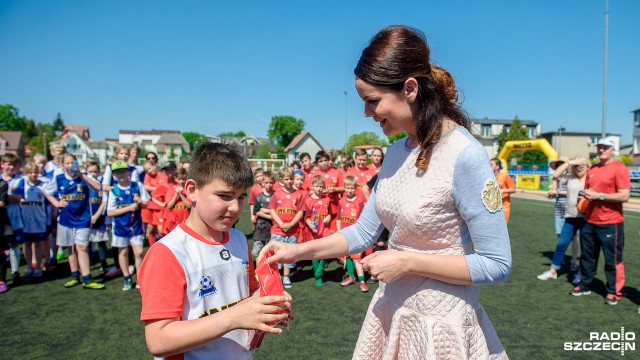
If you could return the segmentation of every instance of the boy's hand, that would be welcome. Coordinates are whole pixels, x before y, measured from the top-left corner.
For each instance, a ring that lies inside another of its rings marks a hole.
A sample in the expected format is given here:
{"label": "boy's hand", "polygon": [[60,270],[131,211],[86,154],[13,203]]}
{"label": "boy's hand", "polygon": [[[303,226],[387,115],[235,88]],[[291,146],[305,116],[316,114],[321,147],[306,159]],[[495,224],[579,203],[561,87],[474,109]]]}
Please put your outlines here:
{"label": "boy's hand", "polygon": [[141,204],[142,201],[141,200],[140,196],[138,194],[134,194],[133,199],[136,204]]}
{"label": "boy's hand", "polygon": [[139,206],[137,202],[135,202],[129,205],[129,211],[132,212],[137,211],[139,208]]}
{"label": "boy's hand", "polygon": [[67,206],[68,205],[68,201],[64,199],[60,200],[59,199],[58,206],[56,207],[60,208],[63,208]]}
{"label": "boy's hand", "polygon": [[283,223],[282,227],[281,225],[281,230],[286,233],[290,231],[293,226],[293,224],[291,223]]}
{"label": "boy's hand", "polygon": [[95,224],[100,216],[100,214],[96,214],[93,216],[91,216],[91,223],[92,225]]}
{"label": "boy's hand", "polygon": [[256,263],[260,262],[261,258],[267,254],[267,253],[272,252],[272,255],[269,256],[267,260],[268,263],[294,263],[298,261],[299,253],[299,245],[295,244],[288,244],[281,242],[275,241],[271,241],[266,244],[260,252],[256,260]]}
{"label": "boy's hand", "polygon": [[279,313],[290,308],[291,296],[251,296],[234,306],[227,309],[230,313],[231,325],[232,329],[250,329],[259,330],[267,333],[280,334],[283,330],[265,324],[271,322],[277,322],[285,320],[289,317],[288,313]]}

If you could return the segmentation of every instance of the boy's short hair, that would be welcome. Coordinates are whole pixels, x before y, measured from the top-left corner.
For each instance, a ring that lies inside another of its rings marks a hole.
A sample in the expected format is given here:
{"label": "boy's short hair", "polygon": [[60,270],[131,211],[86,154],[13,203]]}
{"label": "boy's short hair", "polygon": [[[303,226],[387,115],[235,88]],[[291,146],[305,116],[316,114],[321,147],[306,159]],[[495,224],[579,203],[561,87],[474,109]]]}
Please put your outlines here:
{"label": "boy's short hair", "polygon": [[190,162],[190,168],[188,174],[188,178],[194,180],[199,189],[217,179],[223,180],[228,184],[237,189],[249,188],[253,185],[254,179],[250,164],[246,158],[236,145],[206,142],[200,145],[194,152]]}
{"label": "boy's short hair", "polygon": [[60,150],[63,152],[67,151],[66,150],[66,146],[62,143],[53,143],[49,145],[50,150]]}
{"label": "boy's short hair", "polygon": [[300,161],[296,160],[294,160],[293,162],[292,160],[291,166],[295,168],[296,169],[301,169],[302,167],[302,165]]}
{"label": "boy's short hair", "polygon": [[88,157],[84,164],[86,170],[87,169],[91,166],[97,165],[100,170],[99,161],[99,159],[92,157]]}
{"label": "boy's short hair", "polygon": [[18,158],[15,154],[9,153],[5,153],[7,154],[2,155],[1,161],[3,162],[1,163],[10,163],[14,164],[18,163]]}
{"label": "boy's short hair", "polygon": [[178,168],[176,171],[175,175],[176,179],[178,177],[185,177],[186,179],[187,175],[188,175],[186,170],[182,168]]}
{"label": "boy's short hair", "polygon": [[33,161],[36,162],[40,160],[46,163],[47,159],[46,158],[43,154],[37,153],[32,156]]}
{"label": "boy's short hair", "polygon": [[75,161],[76,160],[77,160],[76,156],[70,153],[64,153],[60,155],[61,161],[63,163],[66,158],[70,158]]}
{"label": "boy's short hair", "polygon": [[353,158],[349,157],[349,158],[345,160],[344,165],[349,168],[354,167],[355,167],[355,160]]}
{"label": "boy's short hair", "polygon": [[317,185],[321,184],[323,185],[325,184],[324,177],[321,175],[317,175],[312,178],[312,185]]}
{"label": "boy's short hair", "polygon": [[146,160],[143,165],[143,167],[148,166],[153,166],[157,167],[159,165],[155,162],[150,160]]}
{"label": "boy's short hair", "polygon": [[273,180],[275,179],[274,174],[270,171],[268,170],[263,172],[263,179],[269,179]]}
{"label": "boy's short hair", "polygon": [[279,172],[279,178],[282,179],[286,177],[292,178],[293,176],[293,169],[289,167],[282,167]]}
{"label": "boy's short hair", "polygon": [[263,174],[264,172],[263,168],[259,167],[258,167],[254,169],[253,172],[254,175],[258,175],[257,174],[262,172]]}
{"label": "boy's short hair", "polygon": [[325,158],[329,160],[330,160],[330,157],[328,153],[323,150],[321,150],[316,153],[315,160],[316,162],[321,159]]}
{"label": "boy's short hair", "polygon": [[368,156],[368,155],[367,151],[361,148],[357,148],[355,151],[355,156],[360,156],[364,155]]}
{"label": "boy's short hair", "polygon": [[346,188],[347,186],[354,187],[354,188],[358,186],[355,185],[357,184],[356,179],[354,176],[346,176],[344,179],[344,187]]}
{"label": "boy's short hair", "polygon": [[24,173],[27,174],[33,171],[38,171],[38,169],[37,165],[33,162],[28,162],[24,167]]}
{"label": "boy's short hair", "polygon": [[299,155],[299,160],[302,161],[305,157],[310,159],[311,161],[311,157],[309,153],[305,152],[304,152]]}

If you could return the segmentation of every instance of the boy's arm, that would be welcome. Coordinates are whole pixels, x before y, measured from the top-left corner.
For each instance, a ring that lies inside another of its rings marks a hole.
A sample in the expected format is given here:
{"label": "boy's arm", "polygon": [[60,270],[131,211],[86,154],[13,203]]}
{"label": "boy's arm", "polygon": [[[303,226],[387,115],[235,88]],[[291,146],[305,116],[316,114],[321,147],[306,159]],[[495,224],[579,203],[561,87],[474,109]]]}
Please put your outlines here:
{"label": "boy's arm", "polygon": [[326,217],[323,219],[323,223],[325,224],[329,224],[330,223],[332,218],[330,213],[328,213]]}
{"label": "boy's arm", "polygon": [[269,210],[269,209],[262,208],[260,211],[256,213],[256,216],[259,217],[270,220],[272,220],[271,214]]}
{"label": "boy's arm", "polygon": [[59,208],[67,207],[68,203],[66,200],[59,200],[55,197],[45,192],[44,194],[45,196],[54,207]]}
{"label": "boy's arm", "polygon": [[100,217],[103,213],[106,205],[104,204],[106,203],[102,202],[96,212],[96,213],[91,216],[91,224],[94,224]]}
{"label": "boy's arm", "polygon": [[[291,222],[287,223],[283,223],[283,225],[281,226],[285,232],[287,231],[297,223],[301,220],[304,215],[304,211],[302,210],[298,210]],[[283,228],[287,228],[286,230]]]}
{"label": "boy's arm", "polygon": [[97,191],[99,191],[103,190],[102,188],[102,184],[89,176],[86,174],[82,174],[82,179],[91,187]]}
{"label": "boy's arm", "polygon": [[179,193],[175,191],[172,191],[170,192],[172,196],[168,203],[166,207],[169,209],[170,209],[174,208],[175,204],[176,204],[179,197]]}
{"label": "boy's arm", "polygon": [[133,203],[127,206],[120,208],[117,207],[117,203],[115,194],[111,191],[109,194],[107,209],[107,216],[115,217],[129,212],[135,211],[139,208],[137,203]]}
{"label": "boy's arm", "polygon": [[270,214],[273,222],[274,221],[278,226],[282,227],[284,224],[283,222],[277,214],[276,210],[274,209],[270,209]]}

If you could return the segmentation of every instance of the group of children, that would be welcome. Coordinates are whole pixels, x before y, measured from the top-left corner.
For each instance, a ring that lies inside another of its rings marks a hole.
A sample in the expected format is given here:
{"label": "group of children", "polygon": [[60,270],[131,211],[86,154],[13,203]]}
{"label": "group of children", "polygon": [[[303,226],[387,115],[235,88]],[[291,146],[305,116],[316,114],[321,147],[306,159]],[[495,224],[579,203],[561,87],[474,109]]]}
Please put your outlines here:
{"label": "group of children", "polygon": [[[271,240],[289,243],[300,243],[324,237],[356,222],[361,213],[369,193],[366,184],[379,172],[379,166],[369,165],[367,151],[357,150],[354,165],[346,171],[333,167],[329,154],[320,150],[315,157],[315,164],[312,164],[308,153],[301,154],[299,164],[310,164],[308,168],[283,167],[279,172],[279,180],[276,181],[273,173],[259,168],[254,170],[256,183],[251,189],[249,199],[250,209],[255,227],[252,253],[255,257],[267,242]],[[341,282],[342,287],[357,283],[362,292],[368,292],[364,271],[359,262],[363,255],[369,254],[374,250],[370,248],[364,254],[355,254],[340,260],[344,263],[348,275]],[[312,266],[317,288],[323,286],[324,260],[312,260]],[[297,264],[284,264],[283,273],[283,284],[286,289],[292,286],[290,274]]]}
{"label": "group of children", "polygon": [[[0,248],[8,252],[14,287],[24,278],[38,278],[57,265],[57,261],[67,256],[72,278],[63,285],[68,288],[81,285],[86,289],[104,289],[104,284],[92,279],[90,265],[94,242],[97,248],[104,277],[124,275],[124,291],[137,287],[132,280],[132,273],[139,269],[142,261],[145,234],[150,241],[169,232],[187,218],[191,204],[183,192],[187,176],[184,168],[178,169],[172,164],[166,164],[159,173],[155,161],[148,159],[142,167],[136,162],[140,151],[137,146],[119,146],[116,150],[116,159],[107,165],[102,176],[98,159],[88,159],[81,167],[73,154],[66,153],[63,145],[53,144],[50,149],[54,160],[47,162],[45,156],[37,155],[22,167],[18,158],[11,154],[2,155],[2,180],[0,184],[0,220],[1,224]],[[0,293],[8,290],[6,279],[6,257],[0,255]],[[107,243],[110,238],[114,265],[110,269],[107,263]],[[18,272],[22,249],[27,268],[23,276]],[[132,249],[134,266],[130,266],[129,249]]]}

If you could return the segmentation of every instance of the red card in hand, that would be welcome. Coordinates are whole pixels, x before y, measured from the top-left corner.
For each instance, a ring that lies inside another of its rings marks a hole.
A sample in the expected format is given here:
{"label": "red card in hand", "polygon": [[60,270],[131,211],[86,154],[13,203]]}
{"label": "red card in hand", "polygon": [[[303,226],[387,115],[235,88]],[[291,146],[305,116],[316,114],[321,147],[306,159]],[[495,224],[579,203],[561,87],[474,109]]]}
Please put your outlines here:
{"label": "red card in hand", "polygon": [[[267,258],[274,253],[267,253],[258,263],[255,270],[260,286],[259,291],[261,296],[284,296],[284,290],[278,268],[277,263],[267,264]],[[250,344],[251,351],[256,349],[260,346],[265,333],[257,330]],[[288,320],[282,320],[278,322],[267,323],[267,325],[274,326],[281,325],[288,329]],[[287,312],[292,319],[290,310],[283,310],[282,314]]]}

